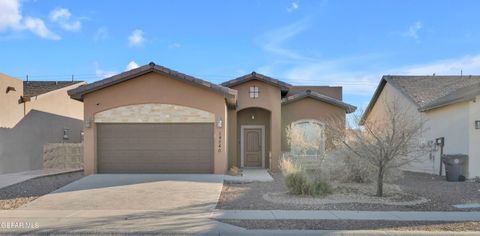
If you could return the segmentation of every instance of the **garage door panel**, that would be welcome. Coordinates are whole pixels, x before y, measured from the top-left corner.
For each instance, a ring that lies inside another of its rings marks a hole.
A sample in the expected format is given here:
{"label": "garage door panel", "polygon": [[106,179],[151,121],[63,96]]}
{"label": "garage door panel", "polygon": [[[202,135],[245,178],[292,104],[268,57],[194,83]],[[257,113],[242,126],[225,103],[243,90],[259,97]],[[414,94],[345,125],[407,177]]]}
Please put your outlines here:
{"label": "garage door panel", "polygon": [[97,125],[97,160],[99,173],[213,173],[213,123],[142,123],[144,124],[136,123],[102,123]]}

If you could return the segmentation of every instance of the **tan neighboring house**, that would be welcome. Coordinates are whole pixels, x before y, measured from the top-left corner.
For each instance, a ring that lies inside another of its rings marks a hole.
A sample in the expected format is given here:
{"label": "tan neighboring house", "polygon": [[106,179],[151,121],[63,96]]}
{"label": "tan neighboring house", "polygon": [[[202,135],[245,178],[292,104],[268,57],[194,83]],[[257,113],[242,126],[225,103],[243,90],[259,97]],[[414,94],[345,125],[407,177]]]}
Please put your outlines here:
{"label": "tan neighboring house", "polygon": [[209,173],[224,174],[228,168],[234,166],[250,168],[269,168],[277,171],[282,152],[289,150],[285,140],[285,129],[287,125],[297,122],[301,124],[311,122],[322,124],[326,118],[335,115],[344,121],[346,113],[352,112],[357,108],[342,101],[342,87],[313,86],[309,87],[297,87],[255,72],[218,85],[151,63],[149,64],[69,91],[70,97],[84,102],[85,138],[84,161],[86,174],[101,173]]}
{"label": "tan neighboring house", "polygon": [[444,138],[443,154],[468,154],[467,177],[472,178],[480,175],[480,76],[389,76],[383,76],[375,93],[362,118],[363,121],[381,119],[385,113],[385,102],[394,99],[407,108],[413,118],[425,120],[427,130],[423,136],[424,145],[428,145],[429,153],[407,166],[406,170],[438,174],[440,169],[440,147],[434,144],[437,138]]}
{"label": "tan neighboring house", "polygon": [[81,134],[83,127],[83,104],[70,98],[67,93],[68,90],[73,89],[85,83],[83,82],[73,81],[24,81],[0,73],[0,173],[6,173],[39,169],[43,168],[43,146],[48,143],[75,142],[81,142],[82,139]]}

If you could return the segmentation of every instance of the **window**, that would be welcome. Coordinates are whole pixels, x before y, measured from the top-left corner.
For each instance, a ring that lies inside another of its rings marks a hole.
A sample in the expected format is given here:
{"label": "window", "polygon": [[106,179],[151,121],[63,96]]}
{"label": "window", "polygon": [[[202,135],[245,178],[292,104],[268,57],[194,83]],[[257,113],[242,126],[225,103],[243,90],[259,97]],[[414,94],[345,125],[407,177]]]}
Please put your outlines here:
{"label": "window", "polygon": [[317,158],[323,156],[325,152],[325,141],[324,126],[321,122],[314,120],[301,120],[292,123],[291,127],[290,136],[294,139],[290,141],[291,151],[292,155],[299,156],[309,158]]}
{"label": "window", "polygon": [[250,94],[250,98],[253,98],[254,99],[259,97],[259,92],[260,94],[259,88],[255,86],[251,86],[253,87],[250,87],[249,94]]}

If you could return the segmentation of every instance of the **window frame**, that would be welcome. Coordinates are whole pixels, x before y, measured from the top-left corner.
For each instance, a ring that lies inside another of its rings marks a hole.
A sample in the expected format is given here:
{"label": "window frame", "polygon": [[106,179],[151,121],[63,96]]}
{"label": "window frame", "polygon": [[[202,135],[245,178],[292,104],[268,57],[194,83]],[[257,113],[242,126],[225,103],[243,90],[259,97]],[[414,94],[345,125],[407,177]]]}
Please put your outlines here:
{"label": "window frame", "polygon": [[319,152],[315,155],[317,156],[324,155],[326,152],[326,144],[325,146],[326,141],[325,128],[325,124],[322,122],[318,120],[312,119],[302,119],[290,123],[294,126],[297,125],[305,123],[314,124],[315,124],[320,126],[322,130],[321,138],[321,142],[319,143],[320,149],[319,147]]}
{"label": "window frame", "polygon": [[249,97],[253,99],[259,98],[260,91],[259,87],[258,87],[254,85],[252,86],[250,86],[249,89]]}

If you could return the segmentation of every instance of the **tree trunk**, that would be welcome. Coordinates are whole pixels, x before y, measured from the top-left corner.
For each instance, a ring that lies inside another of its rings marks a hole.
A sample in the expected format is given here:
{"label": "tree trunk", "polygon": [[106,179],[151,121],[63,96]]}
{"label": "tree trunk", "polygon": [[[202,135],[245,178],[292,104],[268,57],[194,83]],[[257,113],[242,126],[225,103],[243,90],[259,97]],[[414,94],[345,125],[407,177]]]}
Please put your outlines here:
{"label": "tree trunk", "polygon": [[384,172],[383,167],[379,167],[378,172],[377,183],[377,187],[376,196],[378,197],[382,197],[383,195],[383,180]]}

